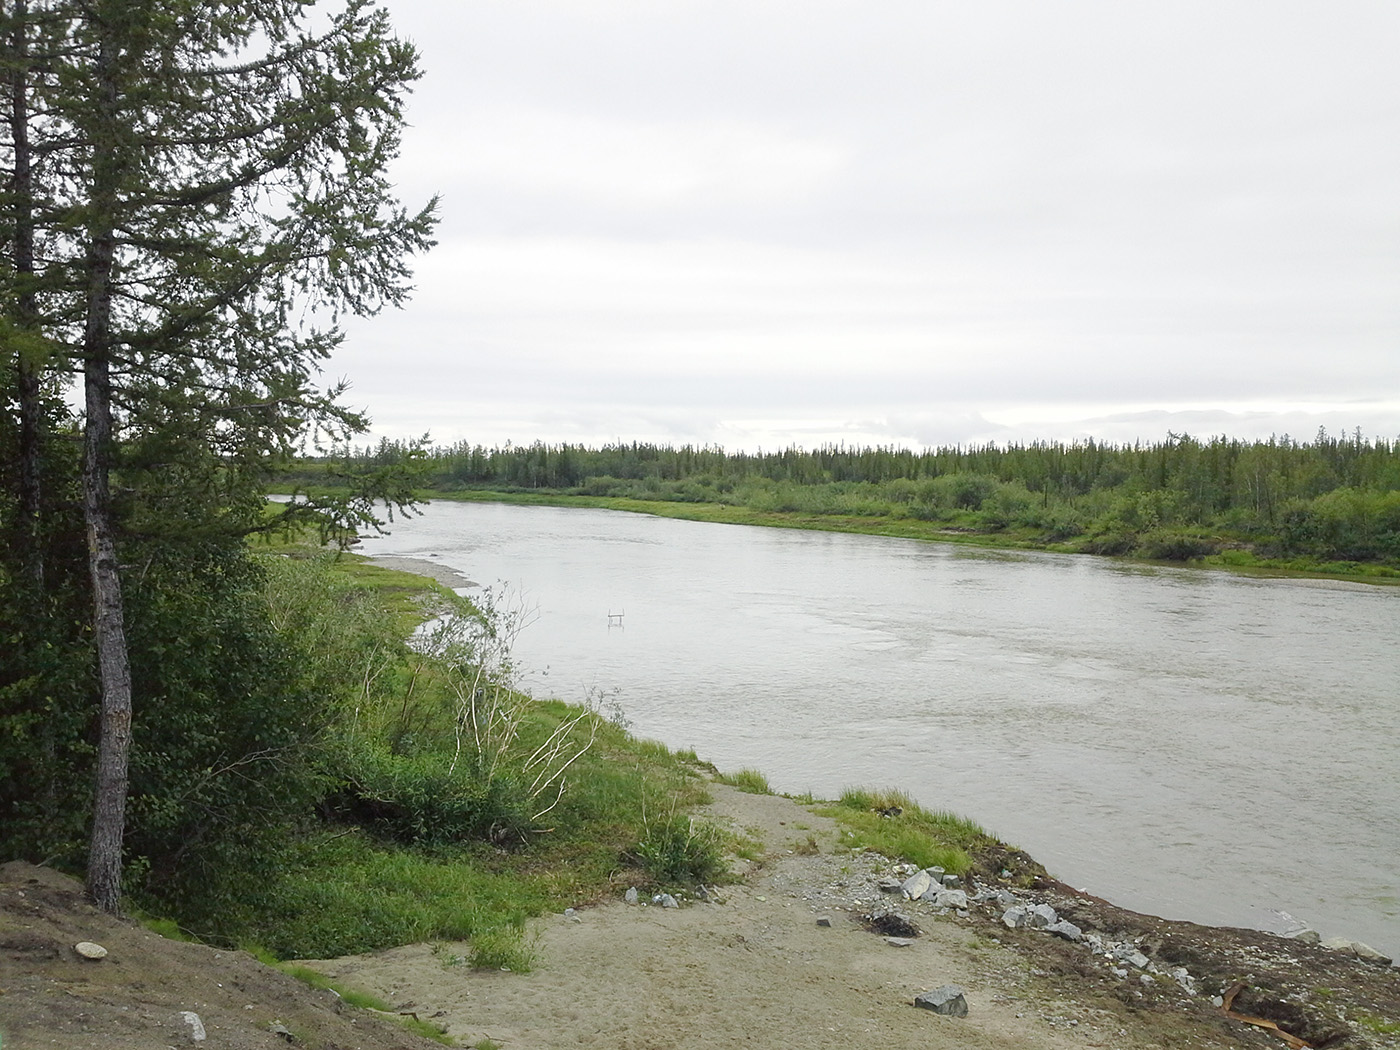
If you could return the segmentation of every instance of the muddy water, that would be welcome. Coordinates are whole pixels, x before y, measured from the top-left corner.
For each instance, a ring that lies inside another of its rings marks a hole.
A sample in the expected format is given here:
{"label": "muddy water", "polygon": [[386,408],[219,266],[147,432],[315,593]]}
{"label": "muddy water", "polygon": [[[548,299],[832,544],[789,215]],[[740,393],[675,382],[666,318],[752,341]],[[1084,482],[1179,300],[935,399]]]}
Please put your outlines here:
{"label": "muddy water", "polygon": [[850,784],[900,785],[926,805],[960,811],[1036,856],[1061,878],[1125,906],[1171,917],[1286,931],[1306,922],[1325,936],[1348,935],[1400,957],[1400,589],[1326,582],[1253,579],[1220,572],[1127,565],[1096,558],[988,551],[882,538],[701,524],[590,510],[441,503],[364,546],[365,552],[434,558],[485,584],[504,580],[537,614],[516,645],[533,691],[577,701],[591,691],[614,691],[636,733],[695,750],[722,768],[761,767],[779,790],[831,796]]}

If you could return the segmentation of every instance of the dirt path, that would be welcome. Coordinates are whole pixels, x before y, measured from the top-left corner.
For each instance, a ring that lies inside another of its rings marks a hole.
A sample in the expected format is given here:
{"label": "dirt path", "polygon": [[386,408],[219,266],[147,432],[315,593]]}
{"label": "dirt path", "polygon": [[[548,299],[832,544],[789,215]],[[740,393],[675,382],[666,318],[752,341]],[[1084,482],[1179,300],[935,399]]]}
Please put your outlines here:
{"label": "dirt path", "polygon": [[[475,971],[453,958],[468,955],[466,944],[418,945],[312,965],[474,1045],[488,1039],[502,1050],[605,1047],[616,1050],[730,1050],[734,1048],[922,1050],[1107,1047],[1122,1050],[1286,1046],[1276,1035],[1225,1016],[1210,998],[1243,981],[1237,1009],[1272,1019],[1312,1045],[1353,1050],[1400,1046],[1400,971],[1253,931],[1208,928],[1136,915],[1045,880],[1022,899],[1047,904],[1101,940],[1098,950],[1029,929],[1007,929],[993,901],[945,914],[887,891],[901,872],[887,859],[838,848],[838,828],[792,801],[715,786],[710,816],[761,844],[762,860],[750,865],[742,882],[678,909],[615,902],[537,921],[541,965],[529,974]],[[167,940],[133,923],[103,915],[84,902],[76,881],[18,862],[0,866],[0,1045],[5,1050],[148,1050],[199,1045],[210,1050],[424,1050],[435,1045],[239,953]],[[923,932],[897,947],[860,921],[874,909],[898,906]],[[914,995],[949,983],[963,988],[970,1013],[963,1019],[913,1008]],[[1102,952],[1105,943],[1140,949],[1153,965],[1118,964]],[[99,941],[110,953],[100,962],[85,962],[73,948],[78,941]],[[1183,966],[1200,988],[1190,995],[1170,973]],[[186,1011],[199,1016],[207,1038],[195,1044]]]}
{"label": "dirt path", "polygon": [[[891,867],[885,859],[835,850],[838,829],[785,798],[745,794],[717,784],[710,816],[762,841],[765,859],[742,885],[723,888],[714,902],[695,902],[679,909],[614,903],[547,918],[536,924],[542,964],[531,974],[473,971],[450,960],[467,953],[466,945],[410,946],[379,954],[313,963],[318,969],[435,1021],[468,1045],[486,1038],[504,1050],[605,1047],[614,1050],[878,1047],[893,1050],[940,1048],[1238,1046],[1238,1034],[1217,1023],[1197,1023],[1184,1012],[1139,1012],[1112,996],[1089,992],[1084,981],[1053,981],[1028,953],[1001,940],[997,926],[980,916],[919,918],[924,933],[901,948],[865,928],[856,917],[890,897],[876,885]],[[946,1017],[912,1007],[916,993],[953,983],[966,990],[967,1018]]]}

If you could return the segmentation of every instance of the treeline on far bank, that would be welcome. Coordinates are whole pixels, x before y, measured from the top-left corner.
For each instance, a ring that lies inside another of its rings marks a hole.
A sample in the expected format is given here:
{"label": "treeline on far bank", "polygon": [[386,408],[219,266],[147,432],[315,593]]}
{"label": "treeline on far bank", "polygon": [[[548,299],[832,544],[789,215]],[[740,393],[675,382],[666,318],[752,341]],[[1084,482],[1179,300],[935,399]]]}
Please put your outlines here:
{"label": "treeline on far bank", "polygon": [[339,457],[301,460],[284,480],[301,485],[326,484],[346,465],[362,470],[416,462],[424,489],[445,494],[475,490],[720,505],[768,515],[800,516],[841,528],[882,521],[926,522],[936,531],[968,532],[1057,549],[1180,561],[1209,556],[1238,564],[1261,558],[1310,568],[1339,563],[1400,564],[1400,441],[1320,431],[1308,442],[1284,437],[1247,441],[1218,436],[1205,441],[1175,433],[1158,444],[1113,445],[1092,440],[910,450],[893,447],[789,449],[767,452],[727,452],[720,448],[621,442],[598,448],[567,444],[488,448],[464,443],[432,448],[385,440],[374,446],[346,449]]}

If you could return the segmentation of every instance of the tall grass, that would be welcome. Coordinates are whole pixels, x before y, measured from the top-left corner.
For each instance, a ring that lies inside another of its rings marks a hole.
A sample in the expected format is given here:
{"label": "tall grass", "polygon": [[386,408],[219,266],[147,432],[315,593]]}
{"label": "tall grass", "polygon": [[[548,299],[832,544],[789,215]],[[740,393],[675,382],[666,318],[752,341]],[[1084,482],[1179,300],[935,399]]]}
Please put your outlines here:
{"label": "tall grass", "polygon": [[824,815],[833,817],[848,829],[845,845],[864,848],[923,867],[938,866],[951,873],[964,875],[974,867],[971,851],[995,841],[975,822],[946,811],[932,811],[924,808],[902,791],[854,787],[845,789],[836,804],[818,810]]}

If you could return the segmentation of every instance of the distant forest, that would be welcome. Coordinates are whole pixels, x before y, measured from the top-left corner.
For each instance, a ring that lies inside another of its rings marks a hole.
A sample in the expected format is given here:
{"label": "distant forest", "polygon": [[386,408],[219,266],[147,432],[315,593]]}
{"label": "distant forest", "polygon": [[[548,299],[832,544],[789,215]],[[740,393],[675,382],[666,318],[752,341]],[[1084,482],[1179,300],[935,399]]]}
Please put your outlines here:
{"label": "distant forest", "polygon": [[302,460],[287,480],[307,485],[333,483],[336,476],[416,463],[424,490],[445,494],[475,490],[729,506],[760,514],[801,518],[812,527],[860,528],[860,523],[927,522],[925,533],[971,533],[1055,549],[1177,560],[1212,556],[1230,562],[1254,558],[1400,565],[1400,442],[1319,431],[1312,441],[1209,439],[1174,434],[1158,444],[1113,445],[1090,440],[912,450],[894,447],[789,449],[769,452],[727,452],[719,448],[624,442],[595,448],[567,444],[488,448],[464,443],[429,449],[387,440],[325,459]]}

